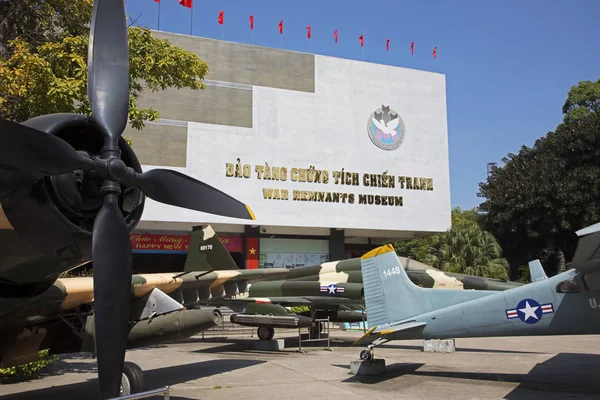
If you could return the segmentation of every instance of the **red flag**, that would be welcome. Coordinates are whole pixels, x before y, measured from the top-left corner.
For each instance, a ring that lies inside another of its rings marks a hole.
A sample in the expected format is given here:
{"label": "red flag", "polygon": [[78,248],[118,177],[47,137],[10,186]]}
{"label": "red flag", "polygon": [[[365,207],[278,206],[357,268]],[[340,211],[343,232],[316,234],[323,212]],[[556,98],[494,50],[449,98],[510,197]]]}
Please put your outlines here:
{"label": "red flag", "polygon": [[335,43],[339,42],[338,41],[338,31],[336,28],[334,32],[333,36],[334,34]]}
{"label": "red flag", "polygon": [[280,35],[281,34],[283,34],[283,20],[281,20],[278,26],[279,28]]}
{"label": "red flag", "polygon": [[360,43],[361,47],[364,47],[364,35],[361,34],[361,36],[359,38]]}
{"label": "red flag", "polygon": [[307,36],[310,40],[311,36],[311,27],[309,24],[307,27]]}
{"label": "red flag", "polygon": [[160,3],[160,0],[153,0],[156,2]]}
{"label": "red flag", "polygon": [[254,26],[254,18],[251,14],[249,18],[250,25],[250,29],[253,30]]}
{"label": "red flag", "polygon": [[437,57],[436,58],[437,54],[437,47],[434,47],[433,52],[433,56],[435,60]]}
{"label": "red flag", "polygon": [[218,22],[220,24],[224,24],[224,11],[220,10],[222,11],[219,11]]}
{"label": "red flag", "polygon": [[415,42],[413,41],[411,44],[411,52],[414,56],[414,46]]}
{"label": "red flag", "polygon": [[386,51],[389,51],[389,47],[390,39],[387,39],[386,42]]}
{"label": "red flag", "polygon": [[258,269],[259,265],[259,238],[251,237],[246,239],[246,269]]}
{"label": "red flag", "polygon": [[179,0],[179,4],[185,7],[192,8],[193,6],[193,0]]}

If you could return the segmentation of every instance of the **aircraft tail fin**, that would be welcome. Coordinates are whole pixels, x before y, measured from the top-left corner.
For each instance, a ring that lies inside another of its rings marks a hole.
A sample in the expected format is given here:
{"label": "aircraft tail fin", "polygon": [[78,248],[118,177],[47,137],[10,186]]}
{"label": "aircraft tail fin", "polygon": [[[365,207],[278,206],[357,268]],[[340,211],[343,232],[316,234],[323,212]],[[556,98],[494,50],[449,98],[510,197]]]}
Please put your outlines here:
{"label": "aircraft tail fin", "polygon": [[455,304],[496,293],[498,291],[427,288],[422,288],[415,285],[410,280],[391,244],[387,244],[370,251],[361,257],[361,263],[365,300],[369,326],[376,326],[398,322],[414,316]]}
{"label": "aircraft tail fin", "polygon": [[579,236],[577,247],[571,261],[571,267],[574,268],[580,272],[587,272],[600,269],[600,223],[595,224],[580,230],[575,233]]}
{"label": "aircraft tail fin", "polygon": [[208,224],[193,227],[191,232],[188,253],[184,268],[184,272],[195,271],[234,270],[238,270],[239,268],[217,235],[209,223]]}
{"label": "aircraft tail fin", "polygon": [[547,276],[543,268],[539,259],[534,260],[529,262],[529,266],[531,278],[531,282],[536,282],[545,279],[547,279]]}

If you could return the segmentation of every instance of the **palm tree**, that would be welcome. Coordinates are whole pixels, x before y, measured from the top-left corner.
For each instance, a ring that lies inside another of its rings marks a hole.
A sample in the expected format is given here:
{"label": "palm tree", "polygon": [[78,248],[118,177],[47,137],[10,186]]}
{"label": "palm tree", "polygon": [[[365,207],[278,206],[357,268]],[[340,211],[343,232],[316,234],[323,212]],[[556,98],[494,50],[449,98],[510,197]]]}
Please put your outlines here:
{"label": "palm tree", "polygon": [[508,262],[502,256],[501,247],[491,233],[484,231],[475,224],[453,228],[442,234],[440,247],[436,249],[431,249],[430,256],[428,260],[432,265],[445,271],[461,273],[478,276],[508,279]]}

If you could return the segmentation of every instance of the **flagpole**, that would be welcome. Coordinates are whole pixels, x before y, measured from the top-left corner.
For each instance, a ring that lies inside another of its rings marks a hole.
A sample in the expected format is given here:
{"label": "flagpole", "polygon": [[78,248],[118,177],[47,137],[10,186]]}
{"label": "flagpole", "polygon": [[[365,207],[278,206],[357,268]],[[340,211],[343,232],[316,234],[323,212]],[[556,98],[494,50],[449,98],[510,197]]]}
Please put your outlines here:
{"label": "flagpole", "polygon": [[251,31],[251,36],[252,44],[254,44],[254,39],[253,28]]}
{"label": "flagpole", "polygon": [[192,36],[193,19],[193,7],[191,7],[191,11],[190,24],[190,36]]}
{"label": "flagpole", "polygon": [[310,37],[308,40],[309,44],[308,42],[309,46],[308,45],[309,48],[309,54],[311,51],[311,42]]}
{"label": "flagpole", "polygon": [[161,4],[159,0],[158,5],[158,25],[157,30],[160,31],[160,10]]}
{"label": "flagpole", "polygon": [[364,61],[364,46],[361,46],[361,60]]}
{"label": "flagpole", "polygon": [[222,41],[224,37],[224,24],[222,24]]}

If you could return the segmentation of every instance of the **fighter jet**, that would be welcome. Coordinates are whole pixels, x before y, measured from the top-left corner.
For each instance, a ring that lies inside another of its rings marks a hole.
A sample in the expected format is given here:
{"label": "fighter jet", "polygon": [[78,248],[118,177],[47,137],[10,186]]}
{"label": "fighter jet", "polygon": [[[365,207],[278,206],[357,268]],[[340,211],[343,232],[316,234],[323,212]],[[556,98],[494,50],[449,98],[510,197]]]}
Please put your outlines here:
{"label": "fighter jet", "polygon": [[[249,207],[220,191],[193,178],[172,170],[154,169],[143,173],[135,153],[121,136],[128,120],[129,104],[129,63],[127,25],[124,0],[95,0],[92,13],[88,58],[88,93],[93,117],[64,113],[39,116],[20,123],[0,119],[0,292],[4,298],[31,298],[53,289],[59,275],[89,261],[93,261],[93,300],[95,352],[97,358],[100,398],[118,397],[124,377],[124,358],[130,331],[130,311],[132,274],[130,233],[141,219],[146,196],[162,203],[234,218],[255,219]],[[129,364],[125,368],[126,376],[138,375]]]}
{"label": "fighter jet", "polygon": [[600,322],[598,304],[600,300],[600,223],[591,226],[576,232],[580,239],[569,270],[549,278],[542,271],[538,259],[530,264],[534,281],[520,287],[499,292],[487,291],[442,290],[433,288],[420,288],[411,282],[391,245],[379,247],[361,257],[366,306],[369,311],[368,320],[371,327],[355,344],[369,346],[359,354],[362,360],[372,359],[374,347],[392,340],[415,339],[430,339],[540,335],[600,334]]}

